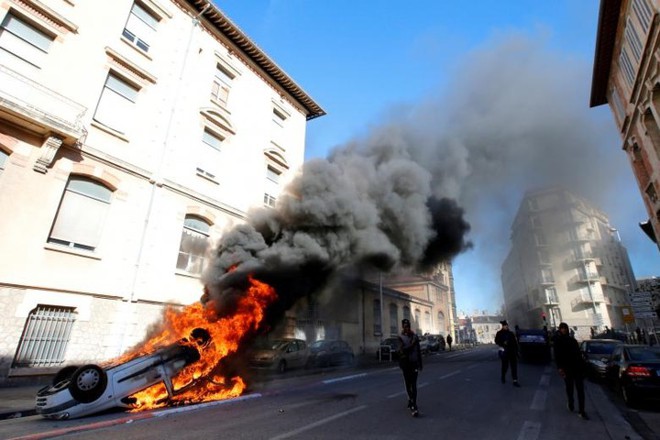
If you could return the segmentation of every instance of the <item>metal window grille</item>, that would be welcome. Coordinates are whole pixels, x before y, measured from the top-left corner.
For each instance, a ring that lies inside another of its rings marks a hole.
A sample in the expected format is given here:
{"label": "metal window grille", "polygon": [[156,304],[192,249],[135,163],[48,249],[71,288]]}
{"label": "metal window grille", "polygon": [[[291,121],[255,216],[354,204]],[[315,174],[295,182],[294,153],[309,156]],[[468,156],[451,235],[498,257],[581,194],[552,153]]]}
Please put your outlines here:
{"label": "metal window grille", "polygon": [[60,366],[64,361],[65,352],[70,339],[71,331],[77,315],[74,308],[45,305],[39,305],[29,313],[12,367],[49,367]]}

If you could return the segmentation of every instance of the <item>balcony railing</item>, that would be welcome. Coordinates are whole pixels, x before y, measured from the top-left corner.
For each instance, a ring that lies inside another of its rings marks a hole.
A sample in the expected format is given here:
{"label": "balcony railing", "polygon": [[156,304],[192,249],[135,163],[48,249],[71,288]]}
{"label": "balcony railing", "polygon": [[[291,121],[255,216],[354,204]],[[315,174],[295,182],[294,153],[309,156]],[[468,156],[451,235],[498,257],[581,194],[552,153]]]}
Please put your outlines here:
{"label": "balcony railing", "polygon": [[82,118],[86,111],[86,107],[0,64],[0,112],[9,113],[18,124],[24,124],[31,129],[39,128],[45,132],[52,131],[60,134],[70,141],[79,139],[84,132]]}
{"label": "balcony railing", "polygon": [[572,307],[576,307],[578,305],[592,305],[595,303],[600,303],[604,302],[604,298],[602,293],[591,292],[593,293],[591,295],[587,293],[582,293],[576,298],[571,302]]}
{"label": "balcony railing", "polygon": [[555,305],[559,304],[559,299],[557,294],[555,293],[546,293],[544,296],[544,304],[547,305]]}
{"label": "balcony railing", "polygon": [[577,279],[580,282],[595,282],[600,281],[600,277],[598,273],[596,272],[582,272],[578,274]]}
{"label": "balcony railing", "polygon": [[541,275],[539,278],[539,280],[540,284],[547,285],[554,284],[555,282],[555,281],[553,276],[545,276]]}

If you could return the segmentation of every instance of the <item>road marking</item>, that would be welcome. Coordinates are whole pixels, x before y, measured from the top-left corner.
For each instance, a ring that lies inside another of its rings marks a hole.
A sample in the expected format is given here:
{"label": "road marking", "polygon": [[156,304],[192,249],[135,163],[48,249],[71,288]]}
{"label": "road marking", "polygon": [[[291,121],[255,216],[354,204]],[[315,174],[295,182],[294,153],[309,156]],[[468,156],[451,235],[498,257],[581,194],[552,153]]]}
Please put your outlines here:
{"label": "road marking", "polygon": [[461,373],[461,370],[458,370],[451,373],[444,375],[439,378],[439,380],[442,380],[455,375]]}
{"label": "road marking", "polygon": [[418,388],[422,388],[429,385],[429,382],[425,382],[419,385],[418,386],[417,388],[420,389]]}
{"label": "road marking", "polygon": [[536,440],[539,436],[540,432],[541,424],[538,422],[525,421],[522,427],[519,435],[516,440]]}
{"label": "road marking", "polygon": [[546,387],[548,387],[550,383],[550,375],[543,374],[541,378],[539,384],[539,386]]}
{"label": "road marking", "polygon": [[305,426],[301,427],[297,429],[271,438],[271,440],[278,440],[287,438],[292,437],[337,419],[362,410],[368,407],[366,405],[362,405],[351,409],[334,415]]}
{"label": "road marking", "polygon": [[468,367],[467,366],[467,370],[469,370],[475,368],[479,366],[479,364],[475,364],[473,365],[472,365]]}
{"label": "road marking", "polygon": [[321,382],[324,384],[329,384],[343,381],[350,380],[361,377],[364,377],[368,375],[365,373],[360,373],[362,374],[358,374],[347,376],[331,379],[325,380]]}
{"label": "road marking", "polygon": [[532,403],[530,409],[535,410],[544,410],[547,397],[547,391],[545,390],[537,390],[534,395]]}
{"label": "road marking", "polygon": [[202,403],[166,409],[153,413],[153,417],[161,417],[177,413],[191,411],[203,408],[212,407],[226,404],[233,403],[244,400],[261,397],[263,396],[259,393],[254,393],[256,394],[251,394],[240,396],[233,398]]}
{"label": "road marking", "polygon": [[398,392],[394,394],[388,395],[387,398],[389,399],[394,398],[398,396],[402,395],[406,393],[405,391],[401,391],[403,392]]}

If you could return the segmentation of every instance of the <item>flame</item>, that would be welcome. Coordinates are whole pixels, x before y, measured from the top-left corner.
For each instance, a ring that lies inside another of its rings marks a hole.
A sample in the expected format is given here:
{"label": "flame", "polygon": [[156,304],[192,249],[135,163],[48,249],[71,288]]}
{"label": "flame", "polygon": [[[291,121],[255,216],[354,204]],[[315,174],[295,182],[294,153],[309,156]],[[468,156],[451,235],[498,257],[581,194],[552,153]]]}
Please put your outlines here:
{"label": "flame", "polygon": [[[138,356],[149,354],[162,347],[177,343],[195,346],[200,354],[200,359],[188,365],[171,380],[175,395],[168,399],[167,389],[163,383],[154,385],[133,395],[136,400],[134,411],[138,411],[172,405],[218,400],[239,396],[247,388],[244,380],[238,376],[228,379],[218,372],[220,362],[228,355],[236,352],[243,338],[251,332],[257,330],[264,317],[266,307],[277,298],[275,290],[267,284],[259,281],[249,276],[250,285],[244,295],[238,300],[236,312],[232,315],[218,319],[212,307],[206,307],[199,303],[195,303],[178,312],[171,309],[167,310],[162,328],[159,333],[137,348],[117,359],[113,362],[125,362]],[[197,346],[195,341],[189,340],[191,332],[197,328],[205,328],[211,336],[209,343],[202,347]]]}

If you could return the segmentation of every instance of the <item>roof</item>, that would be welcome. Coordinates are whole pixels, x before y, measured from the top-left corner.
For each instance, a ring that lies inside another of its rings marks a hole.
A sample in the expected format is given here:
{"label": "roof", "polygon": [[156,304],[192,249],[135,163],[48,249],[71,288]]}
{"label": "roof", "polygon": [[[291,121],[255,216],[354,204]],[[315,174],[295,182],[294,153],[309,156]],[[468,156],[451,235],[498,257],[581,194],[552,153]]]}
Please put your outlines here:
{"label": "roof", "polygon": [[607,103],[607,87],[610,74],[614,48],[616,41],[616,35],[622,0],[601,0],[600,4],[594,60],[590,103],[590,107],[594,107]]}
{"label": "roof", "polygon": [[186,0],[196,11],[219,31],[249,59],[265,72],[272,80],[298,101],[307,112],[307,121],[326,114],[324,110],[272,60],[241,30],[218,8],[208,0]]}

